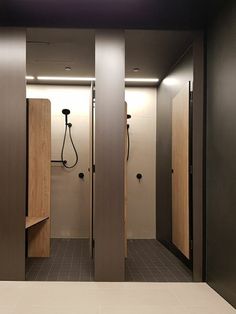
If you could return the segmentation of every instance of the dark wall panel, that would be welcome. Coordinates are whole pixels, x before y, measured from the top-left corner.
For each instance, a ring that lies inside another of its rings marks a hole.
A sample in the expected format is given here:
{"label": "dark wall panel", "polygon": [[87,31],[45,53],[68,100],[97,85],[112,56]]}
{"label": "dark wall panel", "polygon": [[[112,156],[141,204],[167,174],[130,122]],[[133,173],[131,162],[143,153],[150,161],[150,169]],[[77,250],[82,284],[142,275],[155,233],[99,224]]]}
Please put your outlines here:
{"label": "dark wall panel", "polygon": [[165,242],[171,242],[172,236],[172,180],[171,176],[172,162],[171,155],[172,157],[172,139],[171,141],[172,133],[172,99],[181,89],[186,82],[193,80],[193,58],[192,49],[190,49],[181,59],[162,83],[158,89],[157,96],[157,162],[156,166],[157,172],[157,187],[156,198],[157,210],[156,214],[157,238]]}
{"label": "dark wall panel", "polygon": [[1,107],[0,122],[1,164],[0,165],[0,233],[0,280],[24,280],[25,274],[25,228],[26,184],[26,85],[25,81],[26,63],[26,39],[24,30],[4,29],[0,29],[0,93],[1,97],[0,102]]}
{"label": "dark wall panel", "polygon": [[100,281],[124,281],[125,252],[124,223],[124,205],[125,197],[124,193],[125,147],[126,114],[125,109],[125,87],[124,83],[125,73],[125,42],[124,31],[102,30],[96,32],[95,54],[96,72],[96,103],[95,126],[95,163],[96,167],[95,174],[95,218],[94,222],[95,232],[95,280]]}
{"label": "dark wall panel", "polygon": [[222,11],[208,30],[208,56],[207,60],[208,64],[207,68],[208,76],[207,135],[207,189],[206,193],[207,201],[207,218],[206,222],[207,238],[207,282],[236,307],[236,243],[235,239],[236,233],[236,86],[235,82],[236,68],[236,2]]}
{"label": "dark wall panel", "polygon": [[205,279],[205,274],[204,233],[204,224],[205,198],[204,200],[205,192],[205,175],[204,171],[205,161],[205,92],[205,51],[204,32],[196,32],[193,44],[193,95],[192,118],[192,197],[192,221],[192,229],[193,251],[192,249],[193,257],[193,277],[194,281],[201,281]]}

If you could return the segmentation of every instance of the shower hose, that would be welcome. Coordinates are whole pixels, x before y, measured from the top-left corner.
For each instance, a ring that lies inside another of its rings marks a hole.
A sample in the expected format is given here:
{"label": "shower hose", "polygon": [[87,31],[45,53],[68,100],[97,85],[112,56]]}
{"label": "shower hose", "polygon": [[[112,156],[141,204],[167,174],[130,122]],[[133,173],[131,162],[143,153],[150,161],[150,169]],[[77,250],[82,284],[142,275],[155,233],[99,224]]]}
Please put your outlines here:
{"label": "shower hose", "polygon": [[[73,141],[71,131],[72,125],[73,124],[69,123],[65,125],[65,131],[63,141],[61,152],[61,160],[64,167],[68,169],[72,169],[73,168],[77,165],[78,161],[78,154],[75,146]],[[74,164],[70,165],[72,166],[67,165],[67,164],[64,159],[64,151],[68,128],[69,128],[69,136],[75,155],[76,158]]]}

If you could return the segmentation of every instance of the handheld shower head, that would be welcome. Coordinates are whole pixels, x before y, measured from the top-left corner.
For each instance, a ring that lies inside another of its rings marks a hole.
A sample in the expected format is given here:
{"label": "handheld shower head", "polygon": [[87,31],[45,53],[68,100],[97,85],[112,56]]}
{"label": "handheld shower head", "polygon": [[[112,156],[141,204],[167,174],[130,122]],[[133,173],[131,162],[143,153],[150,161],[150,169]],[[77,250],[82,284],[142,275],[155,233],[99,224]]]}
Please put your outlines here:
{"label": "handheld shower head", "polygon": [[68,122],[68,119],[67,118],[70,113],[70,110],[68,109],[63,109],[62,112],[63,115],[64,113],[65,117],[65,123],[67,126]]}
{"label": "handheld shower head", "polygon": [[62,112],[64,115],[69,115],[70,114],[70,110],[68,109],[63,109]]}

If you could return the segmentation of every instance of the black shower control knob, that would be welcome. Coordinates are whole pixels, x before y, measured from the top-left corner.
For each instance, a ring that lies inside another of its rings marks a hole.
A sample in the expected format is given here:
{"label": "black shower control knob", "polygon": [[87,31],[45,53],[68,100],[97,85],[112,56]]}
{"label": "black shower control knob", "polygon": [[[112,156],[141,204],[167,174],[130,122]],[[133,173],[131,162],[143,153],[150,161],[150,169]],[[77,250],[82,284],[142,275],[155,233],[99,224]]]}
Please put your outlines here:
{"label": "black shower control knob", "polygon": [[83,179],[84,177],[84,173],[80,172],[82,173],[78,173],[80,174],[78,175],[80,179]]}
{"label": "black shower control knob", "polygon": [[139,181],[142,179],[142,174],[140,173],[139,172],[136,176]]}

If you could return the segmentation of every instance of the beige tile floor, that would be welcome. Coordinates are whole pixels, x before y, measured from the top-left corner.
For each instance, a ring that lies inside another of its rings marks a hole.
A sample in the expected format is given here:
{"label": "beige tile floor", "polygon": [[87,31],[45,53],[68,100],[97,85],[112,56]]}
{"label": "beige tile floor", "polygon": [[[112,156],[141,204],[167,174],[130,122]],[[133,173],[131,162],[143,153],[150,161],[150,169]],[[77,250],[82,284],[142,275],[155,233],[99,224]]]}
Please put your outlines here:
{"label": "beige tile floor", "polygon": [[106,283],[84,282],[0,282],[0,313],[3,314],[104,314],[232,314],[236,312],[230,305],[205,283]]}

